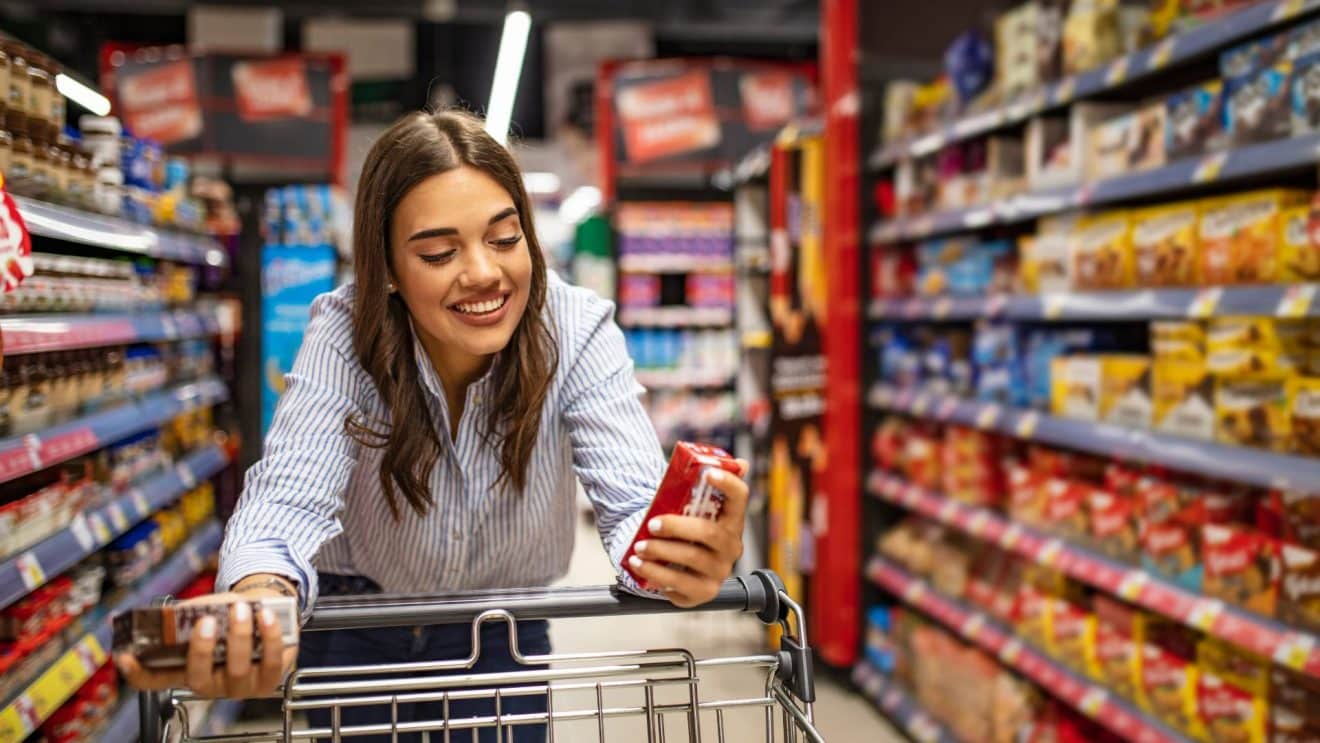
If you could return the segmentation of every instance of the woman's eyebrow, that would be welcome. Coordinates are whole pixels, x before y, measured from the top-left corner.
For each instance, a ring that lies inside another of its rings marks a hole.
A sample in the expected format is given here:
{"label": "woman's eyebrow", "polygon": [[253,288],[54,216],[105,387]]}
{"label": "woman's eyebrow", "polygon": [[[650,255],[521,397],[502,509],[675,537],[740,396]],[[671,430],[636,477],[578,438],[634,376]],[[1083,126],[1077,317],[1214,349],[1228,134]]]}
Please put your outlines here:
{"label": "woman's eyebrow", "polygon": [[[416,240],[458,235],[459,230],[453,227],[436,227],[420,230],[412,235],[406,240],[409,242]],[[488,220],[488,225],[493,225],[502,220],[510,216],[518,214],[518,210],[514,207],[510,206],[497,213]]]}

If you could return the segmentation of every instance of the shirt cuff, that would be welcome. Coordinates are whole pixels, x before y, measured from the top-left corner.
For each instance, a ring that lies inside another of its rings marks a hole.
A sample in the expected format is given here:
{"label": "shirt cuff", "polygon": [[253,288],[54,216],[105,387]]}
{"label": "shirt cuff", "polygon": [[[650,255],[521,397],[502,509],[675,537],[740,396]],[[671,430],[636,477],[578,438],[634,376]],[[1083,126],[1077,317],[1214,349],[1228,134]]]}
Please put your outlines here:
{"label": "shirt cuff", "polygon": [[637,582],[622,566],[623,557],[639,530],[648,510],[643,508],[620,522],[613,530],[609,555],[612,563],[616,569],[618,587],[628,593],[647,598],[667,600],[663,592],[645,589],[640,586]]}
{"label": "shirt cuff", "polygon": [[275,539],[263,539],[247,543],[228,550],[222,550],[217,573],[215,591],[219,593],[231,590],[233,586],[247,576],[264,573],[287,577],[296,584],[301,622],[305,623],[310,617],[318,595],[318,583],[315,569],[304,559],[291,550],[285,542]]}

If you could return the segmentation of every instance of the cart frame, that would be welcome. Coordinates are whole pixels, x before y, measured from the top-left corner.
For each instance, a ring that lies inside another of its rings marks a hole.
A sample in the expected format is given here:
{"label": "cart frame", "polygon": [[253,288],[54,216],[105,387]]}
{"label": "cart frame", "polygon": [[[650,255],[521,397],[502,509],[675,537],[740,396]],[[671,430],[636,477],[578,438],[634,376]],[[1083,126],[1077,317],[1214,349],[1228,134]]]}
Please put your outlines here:
{"label": "cart frame", "polygon": [[[775,742],[777,726],[786,741],[824,741],[814,724],[814,678],[804,613],[772,571],[761,570],[725,581],[715,599],[694,609],[680,609],[669,602],[627,594],[616,586],[499,590],[455,594],[346,596],[322,598],[302,631],[471,623],[473,648],[467,658],[413,663],[294,669],[280,691],[283,723],[280,730],[202,737],[193,735],[184,702],[196,698],[184,690],[139,693],[140,742],[158,743],[174,732],[182,742],[233,743],[314,738],[336,742],[361,736],[420,737],[446,741],[477,741],[479,730],[494,730],[500,742],[522,726],[541,726],[549,743],[556,743],[556,724],[595,722],[599,743],[607,742],[607,721],[623,718],[643,719],[648,743],[674,736],[664,717],[681,716],[688,741],[702,741],[703,717],[714,718],[715,740],[726,741],[726,715],[764,708],[765,740]],[[759,655],[699,660],[683,648],[523,656],[517,645],[517,622],[527,620],[696,612],[733,611],[753,614],[764,623],[781,627],[778,651]],[[701,673],[726,668],[750,668],[765,674],[763,696],[718,700],[700,697]],[[509,631],[509,651],[517,664],[537,667],[499,673],[463,673],[480,659],[482,626],[503,621]],[[389,704],[391,722],[371,725],[342,726],[341,713],[345,707]],[[475,699],[494,700],[494,715],[451,718],[449,702]],[[546,711],[529,714],[502,713],[502,702],[517,696],[544,696]],[[432,719],[399,722],[399,704],[441,704],[442,714]],[[331,726],[295,729],[296,714],[318,709],[330,711]],[[576,708],[556,707],[556,699],[575,696],[592,699]],[[641,701],[607,704],[606,696],[641,693]]]}

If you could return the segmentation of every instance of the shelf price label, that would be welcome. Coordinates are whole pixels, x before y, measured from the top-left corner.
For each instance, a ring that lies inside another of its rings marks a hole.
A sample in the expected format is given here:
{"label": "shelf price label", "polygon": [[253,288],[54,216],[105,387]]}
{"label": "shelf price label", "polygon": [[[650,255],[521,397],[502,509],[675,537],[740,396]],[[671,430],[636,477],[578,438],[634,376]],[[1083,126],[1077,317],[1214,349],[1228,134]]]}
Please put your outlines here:
{"label": "shelf price label", "polygon": [[1306,668],[1310,659],[1316,652],[1316,638],[1307,634],[1296,632],[1289,632],[1278,645],[1274,654],[1275,663],[1300,671]]}
{"label": "shelf price label", "polygon": [[1120,84],[1126,80],[1130,61],[1128,56],[1123,56],[1111,63],[1107,71],[1105,81],[1107,86],[1115,86]]}
{"label": "shelf price label", "polygon": [[974,536],[980,537],[985,530],[989,520],[988,514],[985,511],[979,510],[972,514],[967,526],[968,532]]}
{"label": "shelf price label", "polygon": [[967,618],[960,628],[960,633],[970,640],[975,641],[979,638],[980,632],[986,627],[986,618],[982,613],[978,612]]}
{"label": "shelf price label", "polygon": [[197,486],[197,479],[191,468],[184,463],[180,463],[176,468],[176,472],[180,480],[186,489],[190,490]]}
{"label": "shelf price label", "polygon": [[930,397],[927,393],[920,393],[911,404],[911,412],[918,417],[925,416],[929,408],[931,402]]}
{"label": "shelf price label", "polygon": [[1020,639],[1013,637],[1000,648],[998,655],[1004,662],[1010,665],[1015,665],[1023,650],[1023,645]]}
{"label": "shelf price label", "polygon": [[15,563],[24,586],[30,591],[46,582],[47,577],[36,555],[29,551],[24,553],[17,558]]}
{"label": "shelf price label", "polygon": [[936,301],[932,310],[932,314],[935,319],[943,319],[949,316],[953,307],[953,303],[951,299],[947,297],[943,297]]}
{"label": "shelf price label", "polygon": [[136,488],[131,491],[130,498],[138,515],[144,518],[150,513],[150,505],[144,493],[139,489]]}
{"label": "shelf price label", "polygon": [[1000,408],[996,405],[990,404],[980,410],[976,419],[976,424],[978,428],[985,429],[991,428],[997,423],[1000,413]]}
{"label": "shelf price label", "polygon": [[86,516],[80,513],[74,518],[70,524],[69,529],[82,550],[85,552],[91,552],[96,546],[96,538],[92,532]]}
{"label": "shelf price label", "polygon": [[1092,686],[1081,696],[1078,706],[1083,713],[1093,718],[1097,717],[1108,700],[1108,693],[1103,689],[1096,686]]}
{"label": "shelf price label", "polygon": [[1039,414],[1034,411],[1031,411],[1022,416],[1017,422],[1014,429],[1017,437],[1025,439],[1030,439],[1035,433],[1039,420]]}
{"label": "shelf price label", "polygon": [[105,544],[111,541],[112,537],[111,533],[103,517],[99,514],[93,514],[87,519],[92,531],[98,543]]}
{"label": "shelf price label", "polygon": [[1042,312],[1044,318],[1052,320],[1057,319],[1062,316],[1066,301],[1065,296],[1060,294],[1044,294]]}
{"label": "shelf price label", "polygon": [[1171,59],[1176,45],[1177,36],[1168,36],[1156,46],[1151,55],[1148,65],[1149,69],[1153,71],[1158,70],[1166,66]]}
{"label": "shelf price label", "polygon": [[1076,80],[1074,76],[1069,76],[1060,82],[1056,88],[1052,91],[1051,101],[1055,104],[1061,104],[1070,101],[1073,97],[1076,85]]}
{"label": "shelf price label", "polygon": [[931,720],[928,716],[923,713],[919,713],[913,717],[909,726],[909,730],[915,739],[921,743],[936,743],[939,737],[939,729]]}
{"label": "shelf price label", "polygon": [[937,417],[942,421],[946,421],[950,419],[956,411],[958,406],[958,402],[956,398],[950,397],[945,397],[942,401],[936,413]]}
{"label": "shelf price label", "polygon": [[902,592],[902,596],[905,602],[911,604],[917,604],[926,596],[927,591],[925,584],[920,581],[913,581],[906,586]]}
{"label": "shelf price label", "polygon": [[1023,534],[1020,525],[1014,522],[1001,534],[1000,545],[1007,550],[1012,550],[1020,540]]}
{"label": "shelf price label", "polygon": [[958,504],[952,500],[945,500],[939,510],[937,515],[939,520],[948,523],[952,523],[955,519],[959,510]]}
{"label": "shelf price label", "polygon": [[128,520],[124,512],[120,503],[114,502],[107,510],[111,524],[114,526],[115,530],[121,533],[127,529],[129,525]]}
{"label": "shelf price label", "polygon": [[1128,571],[1119,585],[1117,593],[1120,597],[1128,601],[1136,601],[1141,594],[1149,579],[1148,574],[1143,571],[1138,570]]}
{"label": "shelf price label", "polygon": [[1296,284],[1288,286],[1285,291],[1276,309],[1276,316],[1283,318],[1299,318],[1307,316],[1315,296],[1317,289],[1317,284]]}
{"label": "shelf price label", "polygon": [[1187,312],[1187,317],[1200,319],[1207,318],[1213,315],[1217,309],[1222,296],[1222,287],[1210,287],[1198,291],[1189,306]]}
{"label": "shelf price label", "polygon": [[199,573],[204,566],[204,562],[195,547],[189,547],[185,552],[186,559],[190,568],[194,574]]}
{"label": "shelf price label", "polygon": [[1059,558],[1063,551],[1063,544],[1061,540],[1054,538],[1046,542],[1037,553],[1036,558],[1037,562],[1047,567],[1052,567],[1057,563]]}
{"label": "shelf price label", "polygon": [[1271,17],[1272,22],[1278,22],[1292,18],[1299,14],[1305,6],[1303,0],[1283,0],[1276,5]]}
{"label": "shelf price label", "polygon": [[1196,184],[1210,183],[1217,180],[1225,164],[1229,154],[1226,150],[1205,157],[1198,165],[1192,176],[1192,182]]}
{"label": "shelf price label", "polygon": [[1189,624],[1205,632],[1212,631],[1218,619],[1223,612],[1225,605],[1220,599],[1203,598],[1194,605],[1187,619]]}

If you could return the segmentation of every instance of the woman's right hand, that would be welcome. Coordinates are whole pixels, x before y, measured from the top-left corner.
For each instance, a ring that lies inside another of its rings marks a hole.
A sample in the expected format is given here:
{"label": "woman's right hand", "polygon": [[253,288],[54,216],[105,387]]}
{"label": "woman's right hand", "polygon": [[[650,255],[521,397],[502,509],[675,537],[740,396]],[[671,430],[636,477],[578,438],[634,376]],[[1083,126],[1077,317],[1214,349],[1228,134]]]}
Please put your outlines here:
{"label": "woman's right hand", "polygon": [[[249,603],[262,598],[280,596],[277,591],[253,589],[241,593],[231,592],[200,597],[184,603],[221,603],[229,605],[229,626],[225,664],[214,665],[217,622],[212,617],[205,617],[194,626],[189,642],[185,669],[160,670],[144,668],[135,656],[125,653],[116,654],[115,660],[121,675],[131,685],[141,690],[188,689],[202,698],[251,698],[267,696],[274,692],[294,665],[297,655],[297,643],[285,645],[279,623],[269,609],[261,609],[254,617]],[[252,657],[254,621],[261,639],[262,658],[254,663]]]}

